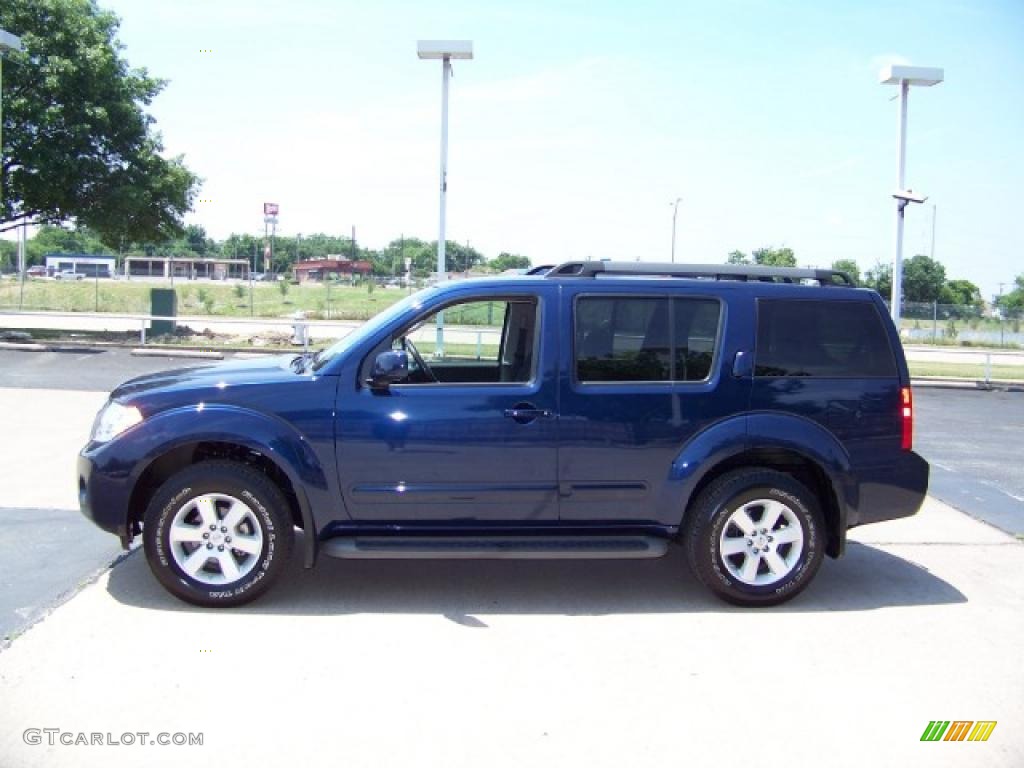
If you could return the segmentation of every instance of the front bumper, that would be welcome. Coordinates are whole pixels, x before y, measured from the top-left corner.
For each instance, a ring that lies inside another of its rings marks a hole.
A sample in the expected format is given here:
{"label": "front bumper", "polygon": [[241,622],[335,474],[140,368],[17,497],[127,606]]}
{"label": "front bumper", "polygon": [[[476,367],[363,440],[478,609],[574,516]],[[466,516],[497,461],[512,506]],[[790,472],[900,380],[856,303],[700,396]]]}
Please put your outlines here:
{"label": "front bumper", "polygon": [[81,451],[77,460],[78,501],[81,513],[100,528],[119,537],[123,547],[127,550],[132,538],[132,533],[129,522],[128,503],[130,495],[126,483],[103,467],[90,447],[95,444],[89,444]]}

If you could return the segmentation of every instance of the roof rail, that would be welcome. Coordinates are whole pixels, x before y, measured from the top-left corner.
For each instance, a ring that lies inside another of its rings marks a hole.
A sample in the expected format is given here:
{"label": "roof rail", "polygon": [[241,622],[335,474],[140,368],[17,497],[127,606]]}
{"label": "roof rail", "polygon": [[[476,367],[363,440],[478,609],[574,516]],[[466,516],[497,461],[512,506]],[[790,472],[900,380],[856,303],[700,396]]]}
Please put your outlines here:
{"label": "roof rail", "polygon": [[853,287],[854,283],[845,272],[829,269],[782,267],[735,264],[713,265],[641,262],[587,261],[583,262],[566,262],[550,270],[547,274],[548,278],[613,276],[643,276],[766,282],[799,283],[805,280],[817,281],[821,286],[842,286]]}

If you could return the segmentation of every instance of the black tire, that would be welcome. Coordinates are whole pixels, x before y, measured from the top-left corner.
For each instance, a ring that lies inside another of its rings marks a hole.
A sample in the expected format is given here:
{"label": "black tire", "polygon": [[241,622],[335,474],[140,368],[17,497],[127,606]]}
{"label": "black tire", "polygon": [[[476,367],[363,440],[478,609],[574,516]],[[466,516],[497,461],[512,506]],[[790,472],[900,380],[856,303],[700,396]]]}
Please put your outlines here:
{"label": "black tire", "polygon": [[[208,607],[232,607],[252,601],[267,591],[285,568],[293,546],[294,532],[289,506],[279,488],[262,473],[241,463],[229,461],[207,461],[188,467],[169,478],[151,499],[144,516],[144,546],[149,566],[158,580],[171,594],[188,603]],[[219,522],[225,522],[232,502],[224,497],[242,502],[244,518],[237,530],[227,531],[225,526],[210,533],[195,501],[212,498],[210,505]],[[187,536],[204,536],[200,543],[171,541],[172,523],[181,512],[179,525],[189,525]],[[209,559],[191,576],[180,562],[195,553],[197,562],[202,559],[200,549],[209,549]],[[236,533],[236,545],[246,540],[255,553],[243,552],[231,546],[230,533]],[[232,581],[222,564],[239,569],[240,577]],[[231,561],[222,560],[226,552]],[[217,537],[211,544],[210,535]]]}
{"label": "black tire", "polygon": [[[732,604],[751,607],[777,605],[795,597],[809,584],[820,567],[824,555],[825,531],[822,512],[816,496],[801,483],[787,474],[764,468],[745,468],[729,472],[714,480],[699,496],[687,517],[683,542],[690,568],[700,581],[720,598]],[[770,513],[762,501],[778,502],[792,514],[776,523],[776,529],[764,534],[755,526],[754,533],[736,537],[740,529],[733,515],[745,508],[744,524],[760,512],[760,520]],[[776,563],[789,561],[788,570],[778,579],[767,561],[773,546]],[[721,550],[723,535],[745,551],[725,556]],[[798,551],[795,542],[777,543],[785,522],[786,538],[802,535]],[[754,577],[743,578],[748,561],[754,569]],[[767,553],[759,545],[768,547]]]}

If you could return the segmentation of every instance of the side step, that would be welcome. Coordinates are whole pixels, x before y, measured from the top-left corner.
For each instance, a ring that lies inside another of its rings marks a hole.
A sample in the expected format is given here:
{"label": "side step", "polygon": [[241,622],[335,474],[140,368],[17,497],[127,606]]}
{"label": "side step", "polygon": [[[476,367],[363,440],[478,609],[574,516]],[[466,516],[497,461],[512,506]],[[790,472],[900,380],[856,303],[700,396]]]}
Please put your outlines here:
{"label": "side step", "polygon": [[402,536],[388,537],[375,536],[335,537],[322,543],[321,552],[332,557],[347,559],[610,559],[656,558],[667,554],[668,540],[650,536],[502,536],[486,537],[474,536],[452,537]]}

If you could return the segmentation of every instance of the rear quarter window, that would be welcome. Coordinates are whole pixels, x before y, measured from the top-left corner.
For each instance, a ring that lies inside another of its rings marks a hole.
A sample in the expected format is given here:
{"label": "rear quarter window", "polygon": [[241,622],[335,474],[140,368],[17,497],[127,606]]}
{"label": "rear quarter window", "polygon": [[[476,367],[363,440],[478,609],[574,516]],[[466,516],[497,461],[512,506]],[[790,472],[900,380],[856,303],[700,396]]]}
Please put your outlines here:
{"label": "rear quarter window", "polygon": [[798,300],[760,299],[758,303],[757,345],[755,355],[755,377],[881,378],[897,376],[896,364],[882,320],[874,304],[866,301]]}

